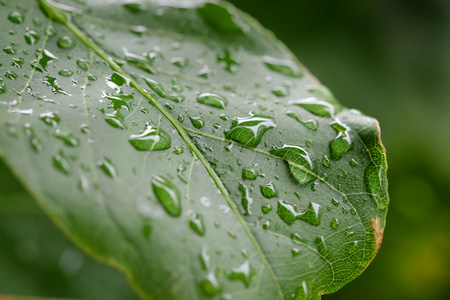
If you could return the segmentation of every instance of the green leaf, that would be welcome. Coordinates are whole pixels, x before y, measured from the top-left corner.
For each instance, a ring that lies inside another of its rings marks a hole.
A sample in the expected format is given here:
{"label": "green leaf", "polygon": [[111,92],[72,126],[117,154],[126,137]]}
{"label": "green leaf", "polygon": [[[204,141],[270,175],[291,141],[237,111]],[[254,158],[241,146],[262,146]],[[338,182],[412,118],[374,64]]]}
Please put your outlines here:
{"label": "green leaf", "polygon": [[285,47],[255,21],[225,2],[207,1],[53,1],[3,0],[0,12],[2,54],[0,64],[0,153],[5,161],[34,197],[39,205],[76,244],[94,257],[123,271],[143,299],[318,299],[321,294],[334,292],[359,275],[373,259],[381,243],[388,203],[385,150],[382,145],[377,121],[340,105],[327,89],[319,84]]}

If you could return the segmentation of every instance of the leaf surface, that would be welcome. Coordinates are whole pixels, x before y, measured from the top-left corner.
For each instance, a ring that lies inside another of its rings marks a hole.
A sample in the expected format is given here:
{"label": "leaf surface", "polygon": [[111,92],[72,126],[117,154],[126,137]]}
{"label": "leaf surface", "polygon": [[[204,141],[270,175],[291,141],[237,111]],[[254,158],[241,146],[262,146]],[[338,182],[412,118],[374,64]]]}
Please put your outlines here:
{"label": "leaf surface", "polygon": [[0,62],[0,152],[5,161],[58,226],[79,246],[97,258],[124,271],[143,299],[318,299],[322,293],[332,293],[359,275],[373,259],[381,243],[388,203],[385,152],[381,143],[377,121],[340,105],[325,87],[319,84],[283,45],[251,18],[224,2],[188,1],[45,1],[2,1],[0,42],[3,50]]}

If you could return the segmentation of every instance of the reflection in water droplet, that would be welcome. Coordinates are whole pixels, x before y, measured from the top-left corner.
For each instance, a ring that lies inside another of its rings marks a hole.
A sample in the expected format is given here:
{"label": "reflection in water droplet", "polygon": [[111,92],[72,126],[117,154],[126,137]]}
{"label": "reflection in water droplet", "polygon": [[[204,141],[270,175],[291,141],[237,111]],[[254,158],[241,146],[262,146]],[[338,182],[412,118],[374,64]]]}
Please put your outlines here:
{"label": "reflection in water droplet", "polygon": [[352,148],[353,148],[354,144],[351,140],[350,135],[350,127],[349,127],[342,123],[339,119],[335,119],[335,120],[331,125],[332,128],[335,129],[338,134],[334,140],[330,142],[331,156],[332,160],[337,160],[343,157],[343,155],[347,152]]}
{"label": "reflection in water droplet", "polygon": [[317,120],[313,119],[304,121],[301,121],[300,117],[296,114],[292,112],[288,112],[286,115],[292,118],[303,125],[307,128],[316,132],[318,124]]}
{"label": "reflection in water droplet", "polygon": [[297,220],[301,220],[306,222],[314,226],[320,225],[321,219],[320,205],[312,202],[310,202],[308,207],[303,211],[299,213],[296,210],[296,206],[282,200],[278,200],[278,208],[277,212],[280,217],[285,223],[289,225],[293,224]]}
{"label": "reflection in water droplet", "polygon": [[204,122],[204,118],[202,117],[190,117],[191,122],[192,124],[195,128],[199,129],[203,128],[205,124]]}
{"label": "reflection in water droplet", "polygon": [[152,124],[148,123],[145,130],[141,133],[137,135],[132,135],[128,138],[130,143],[136,150],[141,151],[164,150],[171,148],[171,138],[167,132],[160,128],[155,128]]}
{"label": "reflection in water droplet", "polygon": [[242,280],[247,288],[250,286],[252,277],[256,274],[256,272],[252,266],[250,265],[249,261],[245,261],[242,265],[236,268],[234,268],[229,276],[229,279],[234,280]]}
{"label": "reflection in water droplet", "polygon": [[268,56],[263,56],[262,60],[265,65],[270,69],[274,71],[290,77],[298,78],[302,76],[303,74],[297,64],[290,60],[286,59],[279,59]]}
{"label": "reflection in water droplet", "polygon": [[281,147],[274,147],[270,152],[271,154],[276,156],[282,158],[288,162],[292,174],[296,180],[300,183],[306,183],[312,181],[317,178],[312,174],[313,167],[312,162],[307,152],[302,148],[298,146],[290,145],[285,145]]}
{"label": "reflection in water droplet", "polygon": [[57,138],[64,142],[64,144],[70,147],[76,147],[79,145],[79,141],[78,140],[73,134],[61,131],[60,129],[57,129],[54,135]]}
{"label": "reflection in water droplet", "polygon": [[203,216],[199,214],[191,214],[189,218],[189,225],[191,229],[199,235],[202,236],[205,234],[205,229],[203,221]]}
{"label": "reflection in water droplet", "polygon": [[[58,47],[65,49],[69,48],[73,48],[76,44],[74,40],[70,37],[68,36],[64,36],[59,39],[58,39],[57,43]],[[85,70],[88,70],[86,69],[82,68]]]}
{"label": "reflection in water droplet", "polygon": [[21,24],[24,20],[24,15],[21,13],[17,11],[12,11],[8,16],[8,20],[16,24]]}
{"label": "reflection in water droplet", "polygon": [[223,109],[228,105],[228,100],[224,97],[220,95],[213,93],[202,93],[197,97],[196,101],[199,103],[214,107],[216,108]]}
{"label": "reflection in water droplet", "polygon": [[244,215],[246,216],[251,215],[251,206],[253,202],[253,200],[250,196],[249,190],[248,189],[243,183],[239,183],[239,187],[238,188],[241,193],[241,204],[244,210]]}
{"label": "reflection in water droplet", "polygon": [[321,100],[318,99],[314,97],[309,97],[303,99],[293,100],[289,101],[288,104],[293,105],[299,106],[305,109],[311,113],[322,117],[326,117],[330,118],[334,117],[335,111],[335,107],[331,104],[328,102]]}
{"label": "reflection in water droplet", "polygon": [[153,176],[152,181],[152,188],[157,198],[161,204],[168,214],[174,217],[179,217],[181,214],[181,194],[177,187],[169,180],[167,178],[160,176]]}
{"label": "reflection in water droplet", "polygon": [[58,170],[67,175],[69,175],[71,172],[71,168],[69,163],[66,157],[64,152],[61,149],[58,153],[53,156],[53,164],[57,170]]}
{"label": "reflection in water droplet", "polygon": [[221,292],[223,288],[221,284],[217,281],[216,277],[213,271],[210,271],[206,276],[205,280],[203,280],[200,284],[200,289],[203,294],[208,297],[212,297]]}
{"label": "reflection in water droplet", "polygon": [[242,179],[245,180],[256,180],[256,179],[259,175],[254,169],[250,168],[243,168],[242,171]]}
{"label": "reflection in water droplet", "polygon": [[115,178],[117,176],[117,172],[116,169],[109,158],[104,157],[104,159],[100,161],[97,162],[98,167],[109,177],[111,178]]}
{"label": "reflection in water droplet", "polygon": [[325,239],[324,236],[318,236],[315,240],[318,252],[324,257],[327,259],[331,259],[332,255],[331,251],[329,250],[328,249],[325,243]]}
{"label": "reflection in water droplet", "polygon": [[233,140],[242,144],[249,147],[255,147],[259,145],[263,136],[266,131],[276,127],[273,118],[264,116],[256,115],[250,112],[250,115],[246,117],[233,119],[232,124],[230,129],[225,131],[225,138]]}
{"label": "reflection in water droplet", "polygon": [[278,191],[273,183],[274,182],[270,182],[264,185],[260,185],[260,189],[263,196],[266,198],[270,199],[274,197],[278,197]]}

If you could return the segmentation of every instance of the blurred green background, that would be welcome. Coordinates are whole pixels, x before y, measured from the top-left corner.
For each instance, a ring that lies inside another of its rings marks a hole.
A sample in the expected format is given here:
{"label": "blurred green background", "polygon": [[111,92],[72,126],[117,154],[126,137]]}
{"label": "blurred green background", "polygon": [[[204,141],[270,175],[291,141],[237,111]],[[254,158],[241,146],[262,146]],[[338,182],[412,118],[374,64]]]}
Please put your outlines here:
{"label": "blurred green background", "polygon": [[[381,250],[370,267],[357,279],[333,295],[323,296],[325,300],[338,299],[450,299],[450,75],[450,0],[340,0],[232,0],[235,5],[253,16],[285,43],[322,83],[326,85],[345,106],[357,109],[380,120],[383,141],[387,150],[389,166],[389,187],[391,199],[385,236]],[[73,246],[30,201],[20,185],[8,176],[6,167],[0,163],[0,178],[10,178],[11,182],[0,187],[1,200],[17,199],[13,201],[0,201],[0,292],[46,296],[68,296],[89,299],[138,299],[128,287],[122,275],[96,263]],[[26,218],[15,215],[17,211],[26,211]],[[17,203],[14,207],[4,205],[8,203]]]}

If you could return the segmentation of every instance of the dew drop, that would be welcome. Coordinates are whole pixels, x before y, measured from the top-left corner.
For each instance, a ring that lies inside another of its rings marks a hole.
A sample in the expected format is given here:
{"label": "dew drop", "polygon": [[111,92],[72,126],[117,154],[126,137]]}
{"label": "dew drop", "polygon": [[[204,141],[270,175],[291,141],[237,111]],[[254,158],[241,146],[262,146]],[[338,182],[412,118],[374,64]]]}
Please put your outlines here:
{"label": "dew drop", "polygon": [[262,60],[265,65],[271,70],[290,77],[298,78],[302,76],[303,74],[297,64],[290,60],[286,59],[279,59],[268,56],[263,56]]}
{"label": "dew drop", "polygon": [[180,68],[182,68],[186,67],[188,62],[186,58],[182,57],[174,57],[176,58],[172,58],[171,61],[172,64]]}
{"label": "dew drop", "polygon": [[158,82],[154,80],[149,78],[143,77],[143,78],[146,83],[155,93],[161,97],[169,99],[177,103],[183,102],[184,100],[184,96],[175,93],[171,93],[167,92],[163,86]]}
{"label": "dew drop", "polygon": [[242,179],[245,180],[256,180],[259,175],[254,169],[250,168],[243,168],[242,171]]}
{"label": "dew drop", "polygon": [[69,163],[66,157],[64,152],[61,149],[58,153],[53,156],[53,164],[56,169],[65,174],[68,175],[71,173],[71,168]]}
{"label": "dew drop", "polygon": [[334,140],[330,142],[331,156],[332,160],[337,160],[343,157],[349,150],[353,148],[354,144],[351,140],[350,135],[350,128],[341,122],[337,119],[331,124],[331,128],[335,129],[338,134]]}
{"label": "dew drop", "polygon": [[189,218],[189,225],[191,229],[199,235],[203,237],[205,233],[205,229],[203,221],[203,216],[199,214],[191,214]]}
{"label": "dew drop", "polygon": [[312,172],[313,168],[312,162],[308,154],[304,149],[299,146],[289,145],[285,145],[281,147],[275,147],[269,151],[272,155],[282,158],[287,161],[290,168],[292,174],[296,180],[300,183],[306,183],[312,181],[316,179]]}
{"label": "dew drop", "polygon": [[119,110],[115,110],[114,112],[106,114],[107,113],[104,114],[105,118],[105,121],[110,125],[115,128],[124,129],[126,128],[124,124],[124,118],[120,111]]}
{"label": "dew drop", "polygon": [[242,144],[249,147],[255,147],[259,145],[265,132],[271,129],[276,127],[273,118],[264,116],[256,115],[250,112],[249,116],[241,118],[237,117],[238,118],[233,119],[232,124],[230,129],[225,131],[225,138],[233,140]]}
{"label": "dew drop", "polygon": [[333,197],[331,201],[333,205],[337,207],[339,205],[339,201],[338,201],[335,199]]}
{"label": "dew drop", "polygon": [[242,265],[236,268],[234,268],[229,276],[229,279],[234,280],[239,280],[243,281],[246,287],[250,287],[252,277],[256,274],[256,273],[255,269],[250,265],[249,261],[245,261]]}
{"label": "dew drop", "polygon": [[298,248],[293,248],[291,251],[293,257],[297,256],[301,254],[301,250]]}
{"label": "dew drop", "polygon": [[291,236],[292,243],[293,242],[297,244],[307,244],[306,239],[302,238],[299,234],[295,233],[292,233]]}
{"label": "dew drop", "polygon": [[287,202],[288,201],[278,200],[278,208],[277,212],[280,217],[286,224],[291,225],[297,220],[301,220],[306,222],[314,226],[320,225],[321,217],[322,213],[320,211],[320,205],[312,202],[310,202],[309,206],[305,210],[300,213],[296,211],[296,206]]}
{"label": "dew drop", "polygon": [[141,151],[164,150],[171,148],[171,138],[169,134],[165,131],[163,129],[154,127],[152,124],[148,123],[145,130],[141,133],[136,135],[132,135],[128,138],[130,143],[136,150]]}
{"label": "dew drop", "polygon": [[289,88],[286,86],[275,86],[271,91],[275,96],[280,97],[285,97],[289,95]]}
{"label": "dew drop", "polygon": [[32,45],[36,44],[39,40],[40,38],[39,34],[35,31],[31,30],[29,30],[25,33],[24,38],[27,44]]}
{"label": "dew drop", "polygon": [[[81,68],[82,70],[87,71],[88,71],[89,67],[89,63],[86,60],[82,59],[78,59],[76,62],[77,66]],[[115,72],[114,74],[116,74]]]}
{"label": "dew drop", "polygon": [[24,15],[21,13],[17,11],[13,11],[8,15],[8,19],[12,22],[16,24],[21,24],[24,20]]}
{"label": "dew drop", "polygon": [[29,123],[26,123],[24,127],[24,131],[25,133],[29,138],[30,145],[34,152],[38,153],[39,152],[43,149],[43,145],[39,138],[36,136],[34,132]]}
{"label": "dew drop", "polygon": [[239,183],[239,187],[238,188],[241,193],[241,204],[243,208],[245,217],[246,216],[251,215],[251,206],[253,202],[253,200],[250,196],[249,190],[248,189],[243,183]]}
{"label": "dew drop", "polygon": [[[67,36],[62,36],[64,37],[59,38],[57,42],[58,47],[61,48],[66,49],[75,47],[76,43],[75,42],[71,37]],[[84,67],[83,70],[87,70],[88,69],[84,69]],[[81,66],[80,67],[82,68]]]}
{"label": "dew drop", "polygon": [[177,155],[180,155],[184,153],[184,146],[176,146],[172,152],[173,153]]}
{"label": "dew drop", "polygon": [[79,145],[79,141],[78,140],[73,134],[61,131],[60,129],[57,129],[54,135],[57,138],[64,142],[64,144],[70,147],[76,147]]}
{"label": "dew drop", "polygon": [[331,222],[331,226],[333,229],[337,229],[339,227],[339,223],[338,219],[334,218]]}
{"label": "dew drop", "polygon": [[322,163],[325,167],[329,168],[331,165],[329,160],[327,156],[325,155],[322,160]]}
{"label": "dew drop", "polygon": [[197,97],[196,101],[199,103],[207,105],[213,107],[221,109],[224,109],[228,104],[228,100],[224,97],[220,95],[213,93],[202,93]]}
{"label": "dew drop", "polygon": [[309,97],[303,99],[293,100],[289,101],[288,104],[293,105],[299,106],[305,109],[311,113],[318,116],[332,118],[330,117],[334,117],[335,111],[335,107],[331,104],[328,102],[321,100],[318,99],[314,97]]}
{"label": "dew drop", "polygon": [[273,209],[271,204],[266,204],[262,206],[261,205],[261,209],[264,214],[268,214]]}
{"label": "dew drop", "polygon": [[208,297],[212,297],[218,294],[222,291],[223,287],[222,286],[218,281],[213,271],[210,271],[206,276],[205,280],[203,280],[200,284],[200,289],[203,294]]}
{"label": "dew drop", "polygon": [[56,94],[62,94],[71,96],[70,95],[62,89],[59,85],[57,80],[56,77],[50,76],[46,76],[42,78],[42,81],[46,86],[51,87],[53,93]]}
{"label": "dew drop", "polygon": [[111,178],[115,178],[117,176],[117,172],[116,169],[109,158],[104,157],[104,159],[100,161],[97,162],[98,167],[109,177]]}
{"label": "dew drop", "polygon": [[167,178],[160,176],[153,176],[152,181],[152,188],[157,198],[161,204],[168,214],[174,217],[179,217],[181,214],[181,194],[177,187],[169,180]]}
{"label": "dew drop", "polygon": [[328,249],[325,243],[325,239],[324,236],[319,236],[315,239],[315,243],[318,251],[324,258],[329,259],[332,257],[331,251],[329,250]]}
{"label": "dew drop", "polygon": [[50,126],[56,127],[60,120],[60,118],[56,113],[50,112],[40,113],[40,119],[46,124]]}
{"label": "dew drop", "polygon": [[73,71],[66,69],[62,69],[64,70],[61,70],[57,73],[60,75],[65,77],[69,77],[73,75]]}
{"label": "dew drop", "polygon": [[204,119],[203,117],[190,117],[191,122],[194,127],[198,129],[199,129],[203,128],[205,124]]}
{"label": "dew drop", "polygon": [[273,183],[274,182],[270,182],[264,185],[260,185],[260,189],[263,196],[266,198],[270,199],[274,197],[278,197],[278,191]]}

